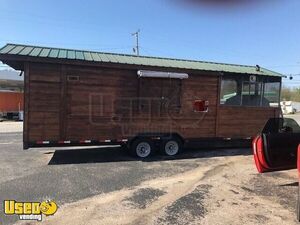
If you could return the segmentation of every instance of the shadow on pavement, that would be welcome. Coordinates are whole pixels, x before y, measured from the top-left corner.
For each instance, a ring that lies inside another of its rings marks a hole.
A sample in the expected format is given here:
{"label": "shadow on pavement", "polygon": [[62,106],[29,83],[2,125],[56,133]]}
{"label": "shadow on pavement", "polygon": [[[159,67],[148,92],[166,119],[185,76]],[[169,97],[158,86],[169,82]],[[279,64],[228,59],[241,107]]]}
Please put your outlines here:
{"label": "shadow on pavement", "polygon": [[298,186],[298,182],[294,182],[292,183],[291,183],[280,185],[282,187],[289,187]]}
{"label": "shadow on pavement", "polygon": [[171,156],[165,156],[158,154],[158,153],[151,157],[143,160],[130,156],[128,152],[124,148],[118,147],[104,147],[100,148],[82,148],[78,149],[58,150],[54,152],[53,156],[47,165],[73,164],[92,163],[106,163],[111,162],[134,161],[142,161],[146,162],[159,161],[166,161],[186,159],[200,158],[221,157],[227,156],[248,155],[252,155],[251,149],[247,148],[239,149],[217,149],[212,150],[206,149],[205,150],[185,149],[184,152],[179,155],[170,157]]}

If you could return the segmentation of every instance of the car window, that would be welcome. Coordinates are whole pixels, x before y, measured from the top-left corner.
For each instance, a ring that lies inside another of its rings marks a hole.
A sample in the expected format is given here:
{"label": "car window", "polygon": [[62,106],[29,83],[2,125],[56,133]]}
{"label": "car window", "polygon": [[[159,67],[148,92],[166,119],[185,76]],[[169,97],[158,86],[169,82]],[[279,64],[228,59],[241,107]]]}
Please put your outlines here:
{"label": "car window", "polygon": [[299,125],[294,119],[290,118],[273,118],[269,119],[262,131],[262,133],[288,133],[286,132],[293,133],[300,133],[300,127]]}

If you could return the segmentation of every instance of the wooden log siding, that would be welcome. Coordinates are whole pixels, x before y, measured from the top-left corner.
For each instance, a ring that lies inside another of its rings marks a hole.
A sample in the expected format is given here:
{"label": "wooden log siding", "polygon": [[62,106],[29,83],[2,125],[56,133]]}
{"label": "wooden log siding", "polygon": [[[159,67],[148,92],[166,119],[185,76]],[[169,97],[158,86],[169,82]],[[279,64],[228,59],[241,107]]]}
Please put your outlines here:
{"label": "wooden log siding", "polygon": [[220,106],[219,113],[219,129],[217,135],[220,137],[245,138],[243,137],[253,137],[259,133],[262,129],[269,118],[279,117],[280,112],[280,108],[262,107],[252,107]]}
{"label": "wooden log siding", "polygon": [[[77,141],[82,140],[96,140],[129,138],[140,132],[172,132],[180,134],[184,138],[229,137],[245,138],[257,134],[268,118],[273,117],[279,113],[279,108],[237,107],[219,106],[220,73],[189,72],[189,79],[167,82],[162,79],[146,78],[138,79],[136,69],[105,68],[101,67],[37,63],[28,63],[25,72],[25,95],[26,99],[25,110],[24,141],[29,142],[44,140],[56,141],[71,140]],[[176,101],[170,104],[170,110],[161,110],[159,96],[172,96],[172,87],[181,88]],[[194,113],[193,108],[193,100],[209,100],[209,113]],[[158,97],[158,103],[154,100],[148,102],[142,97]],[[141,110],[141,102],[147,105]],[[147,86],[141,86],[142,82],[146,82]],[[150,114],[146,107],[151,109]]]}
{"label": "wooden log siding", "polygon": [[[61,65],[45,64],[33,64],[33,63],[29,65],[29,74],[24,75],[29,77],[28,90],[27,100],[28,106],[28,127],[27,125],[28,133],[28,141],[49,140],[59,140],[61,135],[60,132],[60,104],[61,98],[60,94],[61,86],[61,79],[60,75]],[[25,77],[26,81],[28,78]]]}
{"label": "wooden log siding", "polygon": [[[95,71],[90,69],[74,68],[70,67],[66,74],[70,75],[79,76],[79,81],[67,81],[67,120],[66,139],[78,139],[79,137],[83,139],[103,139],[107,138],[114,139],[133,136],[140,132],[179,132],[184,138],[196,137],[202,133],[209,137],[214,136],[216,102],[217,92],[217,76],[203,76],[191,75],[192,78],[182,81],[180,101],[181,107],[179,112],[171,115],[171,119],[169,112],[159,111],[157,100],[161,95],[160,91],[165,92],[168,90],[167,85],[175,83],[174,81],[169,82],[163,79],[143,78],[143,82],[147,83],[149,79],[149,85],[141,87],[142,95],[139,91],[139,80],[136,74],[136,70],[115,70],[104,69]],[[209,114],[197,113],[193,113],[193,101],[197,99],[203,99],[208,100],[212,103]],[[139,104],[145,96],[147,103],[147,97],[156,99],[150,101],[150,112],[146,106],[146,110],[140,110]],[[80,134],[75,130],[79,128],[84,132]],[[160,87],[160,82],[166,82]],[[172,104],[171,106],[171,113],[173,113]],[[192,127],[192,133],[188,130]],[[164,95],[168,95],[168,93],[161,93]],[[199,85],[194,85],[195,81]],[[92,101],[87,100],[92,97]],[[199,123],[194,122],[198,119]]]}

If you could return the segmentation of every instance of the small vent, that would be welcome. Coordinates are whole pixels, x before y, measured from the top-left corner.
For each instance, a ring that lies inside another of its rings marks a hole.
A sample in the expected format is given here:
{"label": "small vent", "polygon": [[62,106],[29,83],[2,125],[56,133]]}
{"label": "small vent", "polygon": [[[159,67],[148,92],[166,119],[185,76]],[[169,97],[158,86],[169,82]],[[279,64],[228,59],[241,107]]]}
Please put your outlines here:
{"label": "small vent", "polygon": [[251,75],[249,79],[249,80],[251,83],[255,83],[256,81],[257,80],[255,75]]}
{"label": "small vent", "polygon": [[67,77],[68,82],[69,81],[79,81],[79,76],[69,75]]}

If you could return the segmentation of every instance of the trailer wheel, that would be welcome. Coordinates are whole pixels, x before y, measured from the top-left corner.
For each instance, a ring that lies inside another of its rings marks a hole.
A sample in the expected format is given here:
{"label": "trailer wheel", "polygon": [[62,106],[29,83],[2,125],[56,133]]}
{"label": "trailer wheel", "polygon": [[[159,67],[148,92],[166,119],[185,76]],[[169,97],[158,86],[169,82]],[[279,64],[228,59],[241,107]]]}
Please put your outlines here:
{"label": "trailer wheel", "polygon": [[164,140],[162,142],[160,150],[162,154],[170,156],[173,156],[178,154],[182,151],[183,147],[182,141],[180,139],[173,137],[172,138]]}
{"label": "trailer wheel", "polygon": [[154,151],[154,145],[153,141],[147,138],[139,138],[134,141],[133,142],[130,147],[130,151],[131,155],[141,158],[146,158],[150,156]]}

